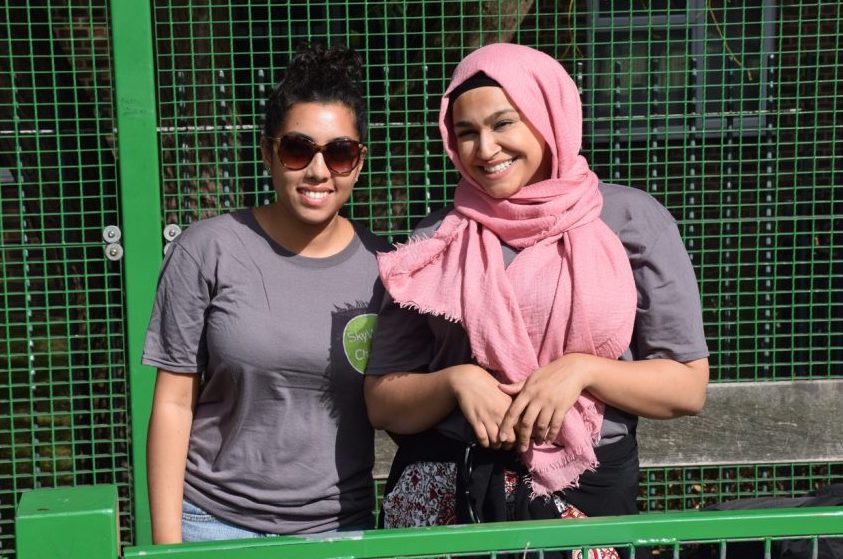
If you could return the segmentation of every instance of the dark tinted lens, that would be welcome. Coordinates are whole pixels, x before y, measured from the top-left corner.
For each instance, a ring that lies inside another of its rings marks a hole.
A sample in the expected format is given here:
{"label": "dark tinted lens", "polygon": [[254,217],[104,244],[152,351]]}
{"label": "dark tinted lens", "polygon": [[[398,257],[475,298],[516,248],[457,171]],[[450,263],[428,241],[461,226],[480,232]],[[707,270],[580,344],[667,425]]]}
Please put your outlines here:
{"label": "dark tinted lens", "polygon": [[329,142],[323,149],[323,153],[327,166],[333,171],[337,173],[348,173],[357,165],[360,153],[359,143],[352,140],[344,139],[340,139]]}
{"label": "dark tinted lens", "polygon": [[290,170],[297,171],[307,167],[317,152],[322,152],[325,163],[332,173],[345,175],[351,172],[359,162],[361,151],[361,146],[357,141],[345,138],[334,140],[323,146],[318,145],[305,137],[294,135],[287,135],[278,139],[277,155],[282,164]]}
{"label": "dark tinted lens", "polygon": [[296,136],[285,136],[280,139],[278,146],[278,155],[279,159],[284,166],[291,170],[299,170],[305,168],[310,162],[316,152],[315,145],[303,138]]}

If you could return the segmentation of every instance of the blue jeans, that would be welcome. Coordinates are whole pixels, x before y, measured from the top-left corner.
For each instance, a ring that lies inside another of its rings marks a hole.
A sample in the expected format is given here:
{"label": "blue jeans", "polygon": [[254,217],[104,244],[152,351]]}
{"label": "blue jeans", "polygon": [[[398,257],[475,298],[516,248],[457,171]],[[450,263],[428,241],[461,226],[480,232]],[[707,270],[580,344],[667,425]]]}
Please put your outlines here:
{"label": "blue jeans", "polygon": [[[191,542],[236,539],[260,538],[274,535],[269,533],[254,531],[228,523],[213,516],[190,502],[183,500],[182,521],[182,542]],[[344,527],[338,531],[344,532],[362,530],[374,528],[374,520],[370,518],[361,525],[357,526]],[[308,537],[319,537],[312,534]]]}
{"label": "blue jeans", "polygon": [[184,499],[182,513],[182,542],[191,542],[236,539],[256,538],[265,537],[271,534],[250,530],[230,524],[215,517]]}

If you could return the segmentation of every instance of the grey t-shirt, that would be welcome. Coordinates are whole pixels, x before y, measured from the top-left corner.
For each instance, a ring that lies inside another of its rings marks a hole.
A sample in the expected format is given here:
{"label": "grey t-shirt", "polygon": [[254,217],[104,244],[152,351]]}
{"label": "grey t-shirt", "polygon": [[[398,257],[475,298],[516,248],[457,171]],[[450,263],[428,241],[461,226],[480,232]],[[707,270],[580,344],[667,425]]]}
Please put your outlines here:
{"label": "grey t-shirt", "polygon": [[[666,209],[647,193],[633,188],[601,183],[599,189],[604,199],[601,218],[620,238],[629,256],[638,295],[636,319],[630,348],[620,357],[625,360],[664,358],[685,362],[709,356],[702,321],[698,288],[694,272],[674,220]],[[377,376],[397,372],[431,372],[455,365],[473,362],[469,342],[461,325],[437,316],[423,315],[411,309],[402,309],[387,296],[380,314],[366,374]],[[599,445],[610,444],[634,429],[638,418],[607,405]],[[459,439],[473,440],[473,430],[457,410],[437,426],[439,430]],[[420,225],[415,234],[426,238],[434,232],[447,212],[443,210],[430,215]],[[503,257],[507,266],[517,254],[513,249],[503,246]]]}
{"label": "grey t-shirt", "polygon": [[325,258],[309,258],[291,253],[268,238],[248,209],[196,222],[172,243],[164,261],[143,355],[143,363],[173,372],[204,374],[191,432],[184,487],[186,499],[219,518],[253,530],[282,534],[321,532],[363,523],[373,509],[373,432],[367,418],[362,392],[362,380],[383,291],[377,272],[375,252],[389,249],[388,243],[357,226],[354,240],[338,254]]}

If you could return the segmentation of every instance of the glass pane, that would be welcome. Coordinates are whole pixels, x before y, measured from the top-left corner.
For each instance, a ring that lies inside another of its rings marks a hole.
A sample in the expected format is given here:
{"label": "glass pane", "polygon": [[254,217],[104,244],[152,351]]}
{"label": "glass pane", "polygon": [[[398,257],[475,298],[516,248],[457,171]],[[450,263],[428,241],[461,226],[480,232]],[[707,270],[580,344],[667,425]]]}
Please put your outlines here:
{"label": "glass pane", "polygon": [[704,28],[704,43],[705,63],[707,68],[703,90],[706,114],[713,115],[721,112],[732,113],[737,110],[744,116],[755,116],[761,107],[764,58],[764,37],[765,25],[762,7],[730,4],[721,1],[709,3]]}
{"label": "glass pane", "polygon": [[[678,126],[685,112],[684,105],[687,92],[688,66],[687,40],[688,32],[685,28],[669,31],[661,29],[621,31],[598,33],[595,45],[595,70],[593,74],[593,84],[595,96],[595,116],[599,119],[604,117],[627,118],[634,127],[664,127],[669,114]],[[660,119],[658,124],[649,120]]]}

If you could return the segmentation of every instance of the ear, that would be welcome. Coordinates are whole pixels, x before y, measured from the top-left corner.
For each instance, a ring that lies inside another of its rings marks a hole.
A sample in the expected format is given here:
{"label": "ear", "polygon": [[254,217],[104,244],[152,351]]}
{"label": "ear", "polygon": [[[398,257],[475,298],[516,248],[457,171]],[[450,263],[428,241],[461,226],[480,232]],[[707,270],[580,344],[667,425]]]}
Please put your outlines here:
{"label": "ear", "polygon": [[261,151],[262,159],[264,166],[267,171],[271,171],[272,166],[273,150],[273,141],[262,135],[260,141],[260,147]]}
{"label": "ear", "polygon": [[362,171],[363,165],[365,161],[368,149],[364,146],[361,150],[360,156],[360,160],[355,171],[354,182],[356,183]]}

